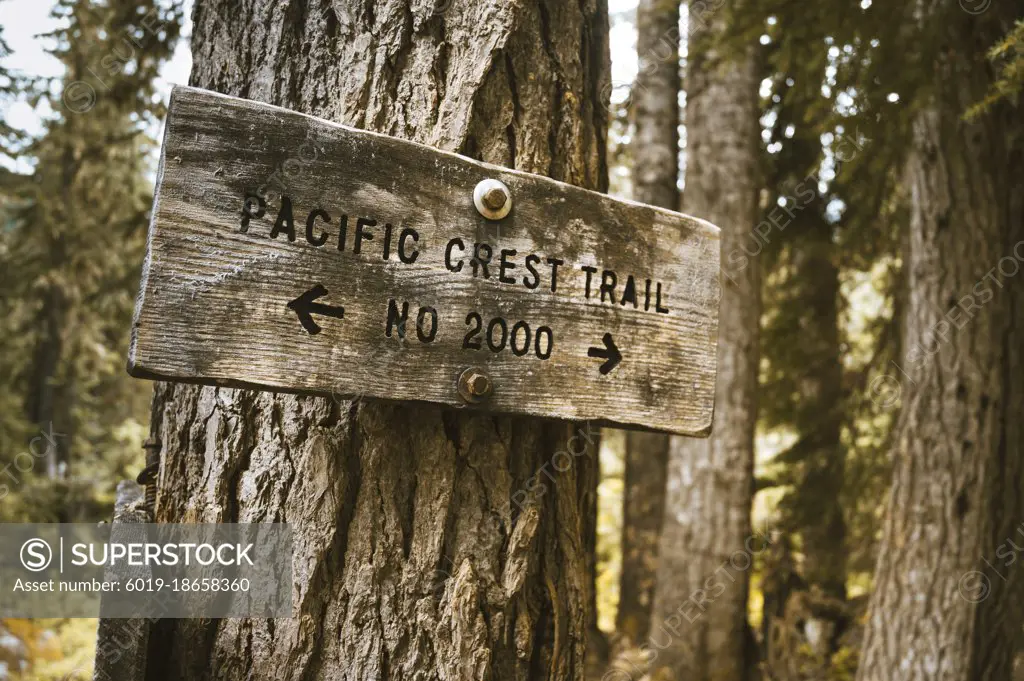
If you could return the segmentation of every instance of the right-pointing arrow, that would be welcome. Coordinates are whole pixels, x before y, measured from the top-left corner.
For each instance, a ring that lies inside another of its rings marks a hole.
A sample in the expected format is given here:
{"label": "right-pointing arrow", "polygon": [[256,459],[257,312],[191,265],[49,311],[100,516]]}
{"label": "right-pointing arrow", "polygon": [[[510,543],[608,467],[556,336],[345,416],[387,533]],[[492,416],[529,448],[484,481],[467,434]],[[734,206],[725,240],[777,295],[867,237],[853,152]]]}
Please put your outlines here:
{"label": "right-pointing arrow", "polygon": [[598,347],[590,347],[588,350],[588,357],[600,358],[607,360],[600,366],[599,370],[602,375],[607,375],[620,363],[622,356],[613,339],[611,333],[605,333],[603,337],[604,348]]}

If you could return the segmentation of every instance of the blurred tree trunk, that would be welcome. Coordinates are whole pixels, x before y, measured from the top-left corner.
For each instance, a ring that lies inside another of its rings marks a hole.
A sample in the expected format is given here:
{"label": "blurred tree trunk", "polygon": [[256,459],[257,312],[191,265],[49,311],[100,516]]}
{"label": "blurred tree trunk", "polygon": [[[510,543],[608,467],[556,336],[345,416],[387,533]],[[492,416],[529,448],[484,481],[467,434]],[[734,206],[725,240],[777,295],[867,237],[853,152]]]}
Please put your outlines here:
{"label": "blurred tree trunk", "polygon": [[[424,405],[399,405],[163,384],[155,394],[153,430],[164,443],[158,514],[160,522],[289,522],[296,538],[293,620],[165,620],[153,634],[147,679],[581,679],[593,598],[586,556],[594,449],[552,480],[537,473],[556,453],[596,440],[597,430],[579,424],[478,414]],[[451,0],[447,2],[312,3],[245,2],[202,0],[194,11],[192,84],[279,105],[600,190],[606,188],[606,85],[608,76],[607,9],[604,0]],[[531,477],[541,482],[520,509],[510,501]]]}
{"label": "blurred tree trunk", "polygon": [[[631,96],[636,130],[633,145],[634,171],[634,199],[673,210],[679,209],[678,173],[680,111],[678,101],[680,89],[679,46],[680,0],[641,0],[637,10],[639,70]],[[668,451],[668,437],[660,434],[628,432],[625,439],[625,474],[623,498],[622,560],[616,628],[630,646],[640,644],[648,635],[655,586],[659,536],[664,508],[665,480]]]}
{"label": "blurred tree trunk", "polygon": [[[763,346],[770,368],[761,392],[764,401],[777,400],[767,411],[786,412],[780,423],[798,433],[796,444],[773,459],[784,468],[779,481],[790,488],[779,501],[781,531],[800,538],[801,568],[796,575],[789,560],[768,561],[763,565],[762,586],[765,607],[762,618],[764,656],[775,673],[779,661],[789,666],[799,657],[806,666],[823,665],[825,671],[849,620],[845,606],[847,565],[846,528],[842,498],[845,475],[845,448],[841,441],[844,408],[839,327],[840,282],[832,224],[825,218],[825,199],[818,197],[812,205],[797,214],[793,225],[787,226],[786,243],[773,270],[774,285],[769,287],[767,304],[780,313],[771,316],[762,332]],[[808,145],[808,158],[818,161],[821,147],[814,129],[808,134],[794,136],[791,146]]]}
{"label": "blurred tree trunk", "polygon": [[[66,360],[66,337],[68,333],[67,298],[58,283],[50,283],[45,291],[37,320],[38,337],[31,364],[31,382],[26,400],[28,420],[37,426],[39,432],[60,434],[45,439],[39,449],[45,453],[46,474],[52,485],[42,517],[61,523],[74,522],[74,504],[69,491],[69,479],[72,474],[70,452],[76,428],[73,415],[75,393],[73,377],[74,365]],[[54,253],[63,258],[60,248],[53,248]],[[65,263],[53,265],[54,270]]]}
{"label": "blurred tree trunk", "polygon": [[823,594],[844,601],[846,573],[845,524],[840,498],[844,482],[845,452],[840,442],[843,410],[838,311],[839,295],[839,271],[834,261],[836,256],[830,226],[816,213],[812,217],[816,223],[792,254],[793,276],[799,279],[803,295],[801,300],[794,301],[799,315],[800,342],[806,357],[805,369],[798,375],[798,426],[803,449],[793,501],[800,506],[797,516],[802,543],[804,577],[809,585],[820,587]]}
{"label": "blurred tree trunk", "polygon": [[724,55],[714,43],[727,30],[722,10],[710,17],[702,2],[691,6],[687,78],[687,169],[683,208],[689,213],[716,223],[722,230],[722,274],[715,418],[710,439],[672,438],[668,467],[668,488],[660,548],[660,561],[650,643],[657,653],[656,677],[692,681],[738,681],[747,677],[753,647],[746,616],[750,551],[764,546],[751,541],[750,513],[753,484],[753,448],[759,356],[760,278],[757,259],[749,259],[743,267],[731,266],[728,258],[757,222],[758,170],[758,79],[753,48]]}
{"label": "blurred tree trunk", "polygon": [[[818,180],[823,160],[821,131],[829,127],[830,109],[821,107],[820,83],[799,73],[822,56],[820,40],[798,40],[778,49],[788,67],[799,65],[797,72],[771,72],[772,88],[780,100],[764,104],[774,114],[770,141],[779,146],[768,162],[771,173],[766,184],[775,192],[760,220],[770,230],[753,245],[763,251],[765,314],[761,331],[762,360],[759,419],[769,429],[785,429],[798,436],[794,444],[774,457],[775,483],[784,491],[778,503],[778,529],[786,538],[761,565],[763,657],[773,677],[788,678],[783,668],[803,667],[806,673],[825,675],[848,620],[846,601],[847,549],[843,497],[846,474],[846,450],[842,440],[845,411],[840,323],[839,226],[829,210],[830,195],[819,194]],[[853,160],[846,139],[833,146],[832,167],[837,176],[851,172],[844,168],[845,161]],[[798,539],[794,552],[801,554],[799,562],[791,553],[793,539]]]}
{"label": "blurred tree trunk", "polygon": [[648,636],[656,582],[660,534],[664,511],[666,478],[669,438],[663,434],[630,432],[625,437],[625,470],[623,494],[622,561],[619,593],[620,597],[616,618],[616,631],[623,636],[625,645],[640,645]]}
{"label": "blurred tree trunk", "polygon": [[905,314],[902,407],[892,454],[895,469],[858,676],[861,681],[1007,681],[1021,643],[1024,573],[1017,564],[1021,519],[1024,515],[1024,301],[1019,270],[1024,262],[1024,198],[1019,185],[1024,173],[1024,122],[1019,109],[1002,103],[971,124],[961,114],[984,95],[992,80],[991,67],[978,54],[1009,29],[1013,8],[996,4],[980,16],[961,12],[954,2],[935,3],[921,18],[944,48],[926,66],[932,71],[912,127],[912,146],[905,173],[911,202],[910,234],[904,260],[909,289]]}
{"label": "blurred tree trunk", "polygon": [[598,625],[597,597],[597,584],[598,488],[600,481],[600,467],[599,462],[600,442],[599,431],[594,429],[594,441],[590,446],[593,457],[575,459],[579,469],[579,480],[581,487],[585,489],[581,502],[581,519],[583,535],[583,549],[585,557],[585,570],[584,585],[587,590],[586,598],[587,606],[587,644],[585,660],[585,679],[600,679],[604,673],[610,656],[610,646],[608,638]]}
{"label": "blurred tree trunk", "polygon": [[636,200],[674,210],[679,208],[678,172],[680,115],[679,108],[680,79],[679,32],[680,0],[640,0],[637,10],[637,33],[638,73],[631,94],[635,127],[635,136],[633,144],[634,168],[634,191]]}

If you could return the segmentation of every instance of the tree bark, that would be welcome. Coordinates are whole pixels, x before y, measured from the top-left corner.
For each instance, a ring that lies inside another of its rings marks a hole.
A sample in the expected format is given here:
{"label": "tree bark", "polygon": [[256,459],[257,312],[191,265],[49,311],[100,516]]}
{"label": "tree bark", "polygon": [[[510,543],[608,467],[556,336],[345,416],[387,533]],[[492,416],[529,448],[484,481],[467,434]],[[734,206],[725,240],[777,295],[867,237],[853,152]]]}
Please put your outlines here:
{"label": "tree bark", "polygon": [[[680,91],[679,44],[680,0],[641,0],[637,10],[639,68],[631,99],[634,109],[635,136],[633,146],[635,200],[673,210],[679,209],[679,132],[680,114],[678,100]],[[649,632],[656,577],[659,538],[664,507],[668,436],[630,431],[625,438],[625,476],[623,494],[622,561],[616,628],[627,645],[636,645],[645,640]]]}
{"label": "tree bark", "polygon": [[683,207],[688,213],[710,220],[722,228],[722,277],[715,414],[712,436],[705,440],[673,437],[669,455],[668,482],[650,646],[658,654],[654,664],[656,677],[693,681],[737,681],[746,677],[751,646],[746,618],[750,549],[761,550],[763,543],[751,542],[750,513],[753,484],[753,447],[759,355],[760,277],[756,258],[737,268],[728,258],[757,222],[758,168],[758,82],[752,49],[725,57],[712,43],[727,30],[721,11],[709,18],[702,2],[690,6],[691,29],[687,73],[687,168]]}
{"label": "tree bark", "polygon": [[995,5],[981,16],[960,12],[955,2],[935,3],[922,18],[934,33],[927,38],[942,47],[927,64],[931,71],[914,120],[906,180],[911,200],[909,237],[904,258],[909,293],[905,310],[902,404],[893,451],[895,469],[858,675],[859,681],[1004,681],[1010,679],[1014,656],[1020,650],[1024,572],[1012,564],[1019,556],[1024,508],[1024,418],[1024,302],[1018,270],[1024,263],[1024,200],[1018,183],[1024,174],[1023,123],[1018,109],[1000,104],[973,124],[964,122],[961,114],[983,95],[992,81],[991,66],[976,55],[1010,27],[1011,7]]}
{"label": "tree bark", "polygon": [[[155,394],[153,428],[164,444],[158,513],[160,522],[288,522],[295,533],[293,620],[164,621],[153,635],[147,679],[581,679],[593,598],[586,574],[587,495],[592,493],[593,447],[569,469],[546,476],[555,452],[580,449],[598,433],[587,425],[466,413],[457,410],[161,384]],[[411,0],[357,3],[200,0],[194,14],[192,84],[286,107],[600,190],[606,189],[606,106],[600,101],[608,76],[607,9],[604,0],[451,0],[445,3]],[[520,508],[511,499],[529,481],[540,483]]]}

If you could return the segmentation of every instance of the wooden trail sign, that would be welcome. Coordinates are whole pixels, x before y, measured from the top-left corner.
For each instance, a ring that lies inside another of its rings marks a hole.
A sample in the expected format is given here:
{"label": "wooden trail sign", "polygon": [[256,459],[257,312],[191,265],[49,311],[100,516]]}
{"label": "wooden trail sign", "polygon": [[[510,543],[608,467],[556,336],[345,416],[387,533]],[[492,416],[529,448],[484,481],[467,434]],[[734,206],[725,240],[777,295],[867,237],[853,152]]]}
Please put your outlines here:
{"label": "wooden trail sign", "polygon": [[592,419],[616,425],[703,436],[710,432],[714,393],[719,290],[719,231],[714,225],[681,214],[616,199],[545,178],[482,163],[406,141],[346,127],[287,110],[193,88],[177,87],[173,92],[163,141],[146,262],[133,327],[129,369],[132,376],[291,392],[367,396],[568,419]]}

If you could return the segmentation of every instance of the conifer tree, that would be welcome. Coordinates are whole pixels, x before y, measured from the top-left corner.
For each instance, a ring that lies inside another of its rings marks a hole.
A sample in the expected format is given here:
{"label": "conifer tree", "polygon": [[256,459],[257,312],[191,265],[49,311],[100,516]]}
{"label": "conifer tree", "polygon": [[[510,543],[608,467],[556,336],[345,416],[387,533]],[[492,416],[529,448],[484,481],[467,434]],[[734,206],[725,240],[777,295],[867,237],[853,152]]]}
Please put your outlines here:
{"label": "conifer tree", "polygon": [[63,520],[106,516],[112,496],[112,482],[139,458],[146,389],[125,376],[124,365],[131,314],[141,263],[151,197],[151,140],[146,129],[163,114],[154,83],[160,67],[172,53],[182,22],[181,5],[147,0],[59,1],[52,12],[59,28],[43,37],[51,43],[50,51],[67,69],[61,78],[37,86],[52,112],[41,135],[19,149],[20,157],[32,163],[32,173],[4,183],[2,211],[7,227],[0,237],[0,257],[6,289],[0,316],[7,351],[0,358],[0,370],[18,407],[1,422],[0,450],[13,456],[29,451],[32,458],[21,457],[4,482],[20,504],[5,504],[5,513],[24,518]]}

